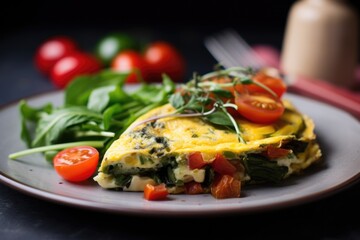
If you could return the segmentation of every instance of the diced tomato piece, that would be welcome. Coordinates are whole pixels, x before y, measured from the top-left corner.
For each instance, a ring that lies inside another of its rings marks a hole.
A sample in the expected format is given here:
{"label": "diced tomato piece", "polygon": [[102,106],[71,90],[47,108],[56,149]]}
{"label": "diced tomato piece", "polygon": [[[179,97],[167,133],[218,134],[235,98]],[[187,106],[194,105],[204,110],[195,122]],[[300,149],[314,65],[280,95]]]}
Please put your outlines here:
{"label": "diced tomato piece", "polygon": [[168,191],[165,185],[166,184],[160,184],[155,186],[150,184],[147,184],[144,189],[144,198],[147,200],[162,200],[166,199],[168,195]]}
{"label": "diced tomato piece", "polygon": [[211,164],[211,165],[215,172],[216,172],[222,175],[228,175],[233,176],[236,171],[236,167],[229,162],[225,157],[220,154],[217,154],[215,159]]}
{"label": "diced tomato piece", "polygon": [[219,199],[232,198],[236,198],[240,197],[241,185],[241,181],[236,179],[231,176],[227,175],[217,175],[215,179],[211,186],[211,193],[215,198]]}
{"label": "diced tomato piece", "polygon": [[186,194],[192,194],[190,195],[199,194],[203,194],[204,192],[204,190],[201,184],[202,183],[200,183],[193,181],[192,182],[186,183],[185,186],[185,190]]}
{"label": "diced tomato piece", "polygon": [[188,165],[191,170],[194,169],[198,169],[204,167],[207,163],[204,161],[202,156],[200,152],[195,152],[188,155]]}
{"label": "diced tomato piece", "polygon": [[270,159],[274,159],[283,157],[288,155],[290,151],[290,150],[282,148],[277,148],[271,145],[270,144],[267,148],[266,152],[266,156]]}

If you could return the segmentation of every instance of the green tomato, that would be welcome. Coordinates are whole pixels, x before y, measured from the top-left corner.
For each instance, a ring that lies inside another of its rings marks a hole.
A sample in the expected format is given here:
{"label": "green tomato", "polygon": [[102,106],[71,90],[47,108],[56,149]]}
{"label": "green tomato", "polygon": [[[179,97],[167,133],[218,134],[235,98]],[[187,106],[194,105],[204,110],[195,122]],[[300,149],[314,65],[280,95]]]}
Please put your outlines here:
{"label": "green tomato", "polygon": [[122,51],[131,49],[133,50],[137,50],[140,48],[138,43],[134,38],[129,35],[121,33],[113,33],[106,36],[101,39],[100,40],[97,45],[95,51],[96,56],[97,56],[105,66],[109,66],[117,54]]}

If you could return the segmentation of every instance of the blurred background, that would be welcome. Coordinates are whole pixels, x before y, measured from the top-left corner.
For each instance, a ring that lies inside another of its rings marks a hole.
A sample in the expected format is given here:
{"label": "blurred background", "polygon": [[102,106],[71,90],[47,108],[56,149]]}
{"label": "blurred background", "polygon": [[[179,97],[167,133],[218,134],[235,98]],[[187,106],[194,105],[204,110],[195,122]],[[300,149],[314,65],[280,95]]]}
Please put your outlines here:
{"label": "blurred background", "polygon": [[[22,95],[27,95],[45,91],[53,87],[44,76],[38,73],[34,67],[32,58],[38,46],[47,39],[55,35],[68,35],[77,41],[81,48],[87,51],[93,51],[96,44],[105,34],[116,31],[129,33],[134,35],[144,43],[156,40],[166,40],[175,45],[183,54],[187,64],[185,79],[189,78],[194,71],[204,73],[211,70],[216,62],[206,50],[203,43],[205,37],[227,28],[234,28],[252,45],[267,44],[281,51],[287,17],[294,0],[262,1],[217,0],[199,1],[184,0],[180,1],[115,1],[105,0],[93,2],[87,1],[73,1],[69,0],[57,1],[34,0],[20,3],[19,1],[11,1],[0,9],[0,88],[4,89],[7,81],[19,81],[16,91]],[[0,102],[6,102],[15,99],[10,94],[0,95]],[[359,1],[352,0],[347,2],[359,12]],[[32,87],[29,93],[29,84],[38,84],[37,87]]]}

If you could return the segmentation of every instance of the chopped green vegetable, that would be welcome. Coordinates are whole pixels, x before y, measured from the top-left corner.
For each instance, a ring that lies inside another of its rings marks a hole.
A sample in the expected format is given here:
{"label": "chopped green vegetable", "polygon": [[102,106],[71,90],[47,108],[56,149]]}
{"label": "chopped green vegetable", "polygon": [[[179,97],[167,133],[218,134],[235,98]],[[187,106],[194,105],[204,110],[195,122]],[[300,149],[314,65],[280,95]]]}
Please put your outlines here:
{"label": "chopped green vegetable", "polygon": [[276,162],[270,161],[263,156],[262,156],[258,154],[248,154],[243,160],[245,167],[247,172],[251,178],[251,181],[258,182],[271,182],[278,183],[284,178],[288,171],[288,167],[284,166],[279,166]]}

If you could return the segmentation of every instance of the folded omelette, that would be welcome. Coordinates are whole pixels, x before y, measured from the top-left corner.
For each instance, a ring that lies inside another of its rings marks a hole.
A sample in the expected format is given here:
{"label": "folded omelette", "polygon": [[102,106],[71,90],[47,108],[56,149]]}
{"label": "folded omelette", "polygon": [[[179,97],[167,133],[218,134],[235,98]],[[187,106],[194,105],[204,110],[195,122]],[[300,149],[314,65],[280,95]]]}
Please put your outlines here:
{"label": "folded omelette", "polygon": [[[285,111],[279,120],[270,124],[258,124],[242,119],[236,120],[240,126],[245,143],[239,142],[236,133],[228,129],[219,127],[205,121],[201,118],[195,117],[184,118],[168,117],[140,124],[142,122],[155,116],[166,115],[176,110],[169,104],[154,109],[137,119],[106,151],[97,175],[93,178],[101,187],[126,191],[143,191],[146,184],[155,184],[165,183],[170,193],[189,193],[189,186],[194,183],[202,187],[200,193],[210,192],[214,182],[218,181],[219,164],[220,160],[224,159],[233,166],[231,171],[233,176],[242,186],[247,184],[269,182],[279,182],[291,175],[301,171],[320,159],[321,153],[314,131],[314,123],[309,117],[298,112],[290,101],[283,100]],[[201,160],[199,165],[190,162],[194,159]],[[225,167],[226,174],[226,165],[220,165],[220,169]]]}

